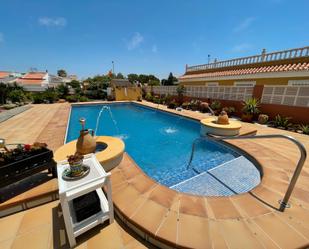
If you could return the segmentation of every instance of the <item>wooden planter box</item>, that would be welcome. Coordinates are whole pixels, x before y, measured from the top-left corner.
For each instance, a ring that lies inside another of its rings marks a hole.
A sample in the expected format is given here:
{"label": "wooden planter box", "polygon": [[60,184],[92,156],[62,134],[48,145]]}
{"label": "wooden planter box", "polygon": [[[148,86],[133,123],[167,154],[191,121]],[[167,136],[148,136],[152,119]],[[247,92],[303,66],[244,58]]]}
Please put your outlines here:
{"label": "wooden planter box", "polygon": [[14,161],[7,164],[0,164],[0,188],[4,187],[17,182],[25,178],[44,170],[48,169],[52,173],[53,177],[57,177],[56,168],[56,163],[53,159],[53,152],[46,148],[42,148],[38,154],[30,155],[25,154],[20,156]]}

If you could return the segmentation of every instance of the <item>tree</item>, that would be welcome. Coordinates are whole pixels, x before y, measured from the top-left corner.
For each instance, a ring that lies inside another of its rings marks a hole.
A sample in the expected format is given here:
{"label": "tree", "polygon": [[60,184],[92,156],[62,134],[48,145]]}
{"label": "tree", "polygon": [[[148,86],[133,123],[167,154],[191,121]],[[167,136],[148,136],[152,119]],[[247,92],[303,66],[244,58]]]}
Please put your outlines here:
{"label": "tree", "polygon": [[148,84],[150,86],[159,86],[160,85],[160,81],[152,80],[150,80]]}
{"label": "tree", "polygon": [[149,81],[149,76],[148,75],[140,74],[138,77],[139,82],[143,84],[150,82]]}
{"label": "tree", "polygon": [[161,82],[162,85],[174,85],[176,81],[177,82],[178,81],[176,77],[174,77],[172,73],[171,71],[168,77],[168,79],[162,79]]}
{"label": "tree", "polygon": [[118,79],[124,79],[125,78],[123,74],[119,72],[116,76],[115,78]]}
{"label": "tree", "polygon": [[139,81],[139,76],[136,74],[128,74],[128,79],[131,83],[135,83],[135,82]]}
{"label": "tree", "polygon": [[8,94],[8,98],[13,102],[21,102],[25,101],[26,97],[23,90],[17,89],[15,89],[11,91]]}
{"label": "tree", "polygon": [[8,93],[8,86],[6,84],[2,83],[0,83],[0,104],[6,104],[7,97]]}
{"label": "tree", "polygon": [[157,77],[153,75],[149,75],[149,81],[156,81],[160,82],[160,81]]}
{"label": "tree", "polygon": [[57,71],[57,75],[61,77],[67,77],[67,72],[63,69],[61,69]]}
{"label": "tree", "polygon": [[68,85],[67,87],[65,84],[60,84],[62,85],[58,85],[56,88],[56,91],[58,94],[60,98],[64,98],[68,95],[69,91]]}

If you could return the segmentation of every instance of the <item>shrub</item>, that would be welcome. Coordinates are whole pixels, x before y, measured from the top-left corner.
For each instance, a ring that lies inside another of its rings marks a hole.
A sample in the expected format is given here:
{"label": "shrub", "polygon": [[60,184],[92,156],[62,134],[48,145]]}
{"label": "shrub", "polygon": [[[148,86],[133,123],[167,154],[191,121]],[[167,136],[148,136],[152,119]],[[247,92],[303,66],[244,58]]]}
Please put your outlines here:
{"label": "shrub", "polygon": [[90,100],[85,96],[81,96],[79,99],[80,102],[87,102]]}
{"label": "shrub", "polygon": [[177,106],[177,104],[175,100],[172,100],[172,101],[168,103],[168,108],[173,109],[175,109]]}
{"label": "shrub", "polygon": [[67,101],[72,103],[73,102],[77,102],[79,99],[80,98],[76,95],[69,95],[71,96],[67,96],[66,99]]}
{"label": "shrub", "polygon": [[8,97],[12,102],[22,102],[26,100],[26,97],[23,90],[18,89],[14,89],[16,90],[11,90],[13,91],[9,92]]}
{"label": "shrub", "polygon": [[68,86],[64,84],[61,84],[57,86],[56,89],[57,92],[60,98],[64,98],[69,94],[69,90]]}
{"label": "shrub", "polygon": [[59,99],[57,92],[52,88],[49,88],[44,91],[46,92],[43,92],[43,94],[44,102],[53,103]]}
{"label": "shrub", "polygon": [[14,108],[18,106],[15,104],[6,104],[2,106],[4,109],[9,110]]}
{"label": "shrub", "polygon": [[272,123],[274,127],[279,128],[279,127],[282,128],[287,129],[293,125],[288,121],[292,118],[288,117],[281,116],[279,115],[280,114],[276,115],[275,119]]}
{"label": "shrub", "polygon": [[235,111],[235,107],[231,106],[229,107],[224,107],[223,106],[222,111],[224,111],[229,115],[230,115],[234,114],[236,110]]}
{"label": "shrub", "polygon": [[221,102],[217,100],[214,100],[210,105],[211,109],[214,111],[219,111],[221,108]]}
{"label": "shrub", "polygon": [[303,125],[303,124],[299,126],[299,128],[302,132],[304,134],[309,135],[309,125]]}
{"label": "shrub", "polygon": [[243,103],[243,112],[248,115],[252,115],[260,113],[259,112],[260,103],[258,99],[254,98],[250,98],[246,100]]}
{"label": "shrub", "polygon": [[145,100],[150,101],[154,100],[153,99],[153,97],[151,93],[147,93],[145,97]]}
{"label": "shrub", "polygon": [[43,93],[36,93],[32,94],[32,99],[34,104],[37,104],[44,103],[44,98]]}

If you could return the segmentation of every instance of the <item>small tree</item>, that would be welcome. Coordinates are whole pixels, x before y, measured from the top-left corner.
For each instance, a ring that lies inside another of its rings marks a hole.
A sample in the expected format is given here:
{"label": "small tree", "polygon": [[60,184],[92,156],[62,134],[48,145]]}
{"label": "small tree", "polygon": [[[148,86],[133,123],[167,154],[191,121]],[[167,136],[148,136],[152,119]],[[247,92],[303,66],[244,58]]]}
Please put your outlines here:
{"label": "small tree", "polygon": [[8,95],[8,98],[13,102],[22,102],[26,100],[26,97],[23,90],[17,89],[10,91]]}
{"label": "small tree", "polygon": [[134,83],[138,81],[139,80],[139,76],[136,74],[128,74],[128,80],[132,83]]}
{"label": "small tree", "polygon": [[183,102],[184,94],[186,90],[184,86],[183,85],[179,85],[176,90],[178,95],[178,103],[181,105]]}
{"label": "small tree", "polygon": [[60,98],[67,98],[65,97],[69,94],[69,90],[68,86],[64,85],[66,84],[60,84],[62,85],[58,85],[56,88],[56,91],[58,94]]}
{"label": "small tree", "polygon": [[116,76],[115,78],[118,79],[124,79],[125,78],[123,74],[119,72]]}
{"label": "small tree", "polygon": [[61,69],[57,71],[57,75],[61,77],[67,77],[67,72],[63,69]]}

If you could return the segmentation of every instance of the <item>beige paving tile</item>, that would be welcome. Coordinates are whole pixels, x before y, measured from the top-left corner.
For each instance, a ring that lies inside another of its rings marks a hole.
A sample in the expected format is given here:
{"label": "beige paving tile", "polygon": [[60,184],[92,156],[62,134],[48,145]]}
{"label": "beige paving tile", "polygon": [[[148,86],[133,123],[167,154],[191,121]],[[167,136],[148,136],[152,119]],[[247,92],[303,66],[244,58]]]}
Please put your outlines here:
{"label": "beige paving tile", "polygon": [[0,219],[0,242],[13,238],[16,236],[24,215],[23,213],[18,213],[13,215],[5,217]]}
{"label": "beige paving tile", "polygon": [[37,227],[29,232],[24,233],[18,236],[17,236],[12,245],[11,249],[23,249],[30,246],[31,248],[32,249],[44,249],[48,248],[49,236],[51,231],[51,227],[50,224],[45,224],[38,227]]}

